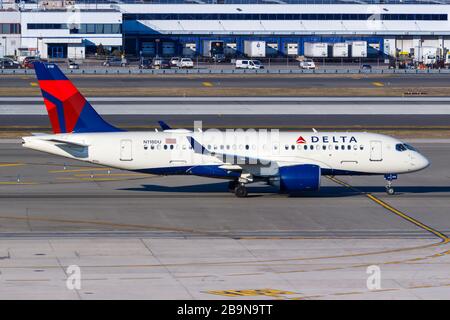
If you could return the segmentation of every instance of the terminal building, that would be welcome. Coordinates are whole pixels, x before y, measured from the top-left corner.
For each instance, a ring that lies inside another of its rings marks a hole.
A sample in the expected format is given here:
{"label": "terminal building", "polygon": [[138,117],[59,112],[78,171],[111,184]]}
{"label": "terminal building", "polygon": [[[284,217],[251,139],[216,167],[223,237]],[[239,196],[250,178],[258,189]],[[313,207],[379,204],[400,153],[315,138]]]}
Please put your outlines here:
{"label": "terminal building", "polygon": [[401,52],[415,52],[421,47],[434,48],[443,56],[450,48],[450,26],[449,22],[450,4],[445,1],[433,0],[232,0],[140,0],[133,1],[85,0],[49,0],[33,2],[27,1],[18,4],[4,0],[0,9],[0,55],[11,55],[21,52],[35,53],[44,58],[68,58],[81,59],[99,52],[99,47],[109,52],[117,50],[131,56],[171,56],[175,55],[194,56],[208,56],[211,52],[211,46],[221,44],[225,55],[232,57],[247,55],[245,42],[258,41],[264,46],[264,56],[280,57],[305,55],[314,44],[322,44],[327,47],[327,53],[321,53],[324,58],[333,56],[332,45],[358,42],[366,44],[366,53],[362,56],[384,58],[397,55]]}

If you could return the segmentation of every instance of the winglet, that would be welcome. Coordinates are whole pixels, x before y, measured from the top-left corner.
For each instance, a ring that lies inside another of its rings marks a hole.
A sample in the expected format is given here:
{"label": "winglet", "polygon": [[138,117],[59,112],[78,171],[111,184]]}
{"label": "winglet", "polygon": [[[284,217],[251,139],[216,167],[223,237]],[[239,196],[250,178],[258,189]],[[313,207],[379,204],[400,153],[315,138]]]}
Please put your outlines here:
{"label": "winglet", "polygon": [[195,153],[204,154],[209,155],[210,153],[203,145],[198,142],[193,138],[188,136],[187,138],[189,142]]}
{"label": "winglet", "polygon": [[160,126],[163,131],[166,130],[170,130],[172,129],[168,124],[163,121],[158,121],[158,122]]}

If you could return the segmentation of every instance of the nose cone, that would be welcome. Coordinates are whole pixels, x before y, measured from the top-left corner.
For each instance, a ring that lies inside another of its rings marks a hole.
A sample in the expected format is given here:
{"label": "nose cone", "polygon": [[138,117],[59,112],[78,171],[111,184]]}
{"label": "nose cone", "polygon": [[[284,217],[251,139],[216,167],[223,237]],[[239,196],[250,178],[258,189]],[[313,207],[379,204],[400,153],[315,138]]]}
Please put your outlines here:
{"label": "nose cone", "polygon": [[430,161],[424,156],[420,154],[419,154],[416,159],[416,165],[420,171],[421,170],[426,168],[430,165]]}

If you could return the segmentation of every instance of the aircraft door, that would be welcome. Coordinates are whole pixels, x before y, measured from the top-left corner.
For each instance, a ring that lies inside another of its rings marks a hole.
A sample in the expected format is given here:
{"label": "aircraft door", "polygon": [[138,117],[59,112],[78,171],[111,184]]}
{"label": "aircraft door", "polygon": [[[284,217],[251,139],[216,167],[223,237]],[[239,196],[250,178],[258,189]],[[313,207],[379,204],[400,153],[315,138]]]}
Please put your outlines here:
{"label": "aircraft door", "polygon": [[382,161],[382,142],[380,141],[371,141],[370,144],[370,161]]}
{"label": "aircraft door", "polygon": [[120,145],[120,160],[123,161],[132,161],[132,141],[127,139],[123,140],[121,140]]}

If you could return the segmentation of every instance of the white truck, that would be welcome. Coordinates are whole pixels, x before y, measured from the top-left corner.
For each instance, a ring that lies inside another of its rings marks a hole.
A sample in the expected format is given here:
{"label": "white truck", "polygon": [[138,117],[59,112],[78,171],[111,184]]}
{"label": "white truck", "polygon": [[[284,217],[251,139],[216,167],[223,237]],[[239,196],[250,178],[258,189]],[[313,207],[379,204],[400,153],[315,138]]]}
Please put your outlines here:
{"label": "white truck", "polygon": [[245,42],[244,40],[244,54],[248,57],[252,58],[261,57],[265,57],[266,55],[266,42],[264,41],[250,41],[246,40]]}
{"label": "white truck", "polygon": [[349,53],[348,51],[349,46],[348,43],[334,43],[332,46],[332,51],[333,57],[341,58],[348,57]]}
{"label": "white truck", "polygon": [[209,57],[215,62],[223,62],[225,59],[225,45],[224,41],[218,40],[204,40],[203,45],[203,56],[205,57]]}
{"label": "white truck", "polygon": [[309,57],[327,57],[328,55],[328,45],[327,43],[323,43],[305,42],[304,45],[304,56]]}
{"label": "white truck", "polygon": [[235,62],[235,68],[238,69],[264,69],[264,67],[261,63],[261,62],[257,60],[253,60],[237,59]]}
{"label": "white truck", "polygon": [[425,65],[426,66],[433,66],[437,61],[438,57],[440,53],[440,48],[427,46],[416,46],[414,49],[414,62]]}

